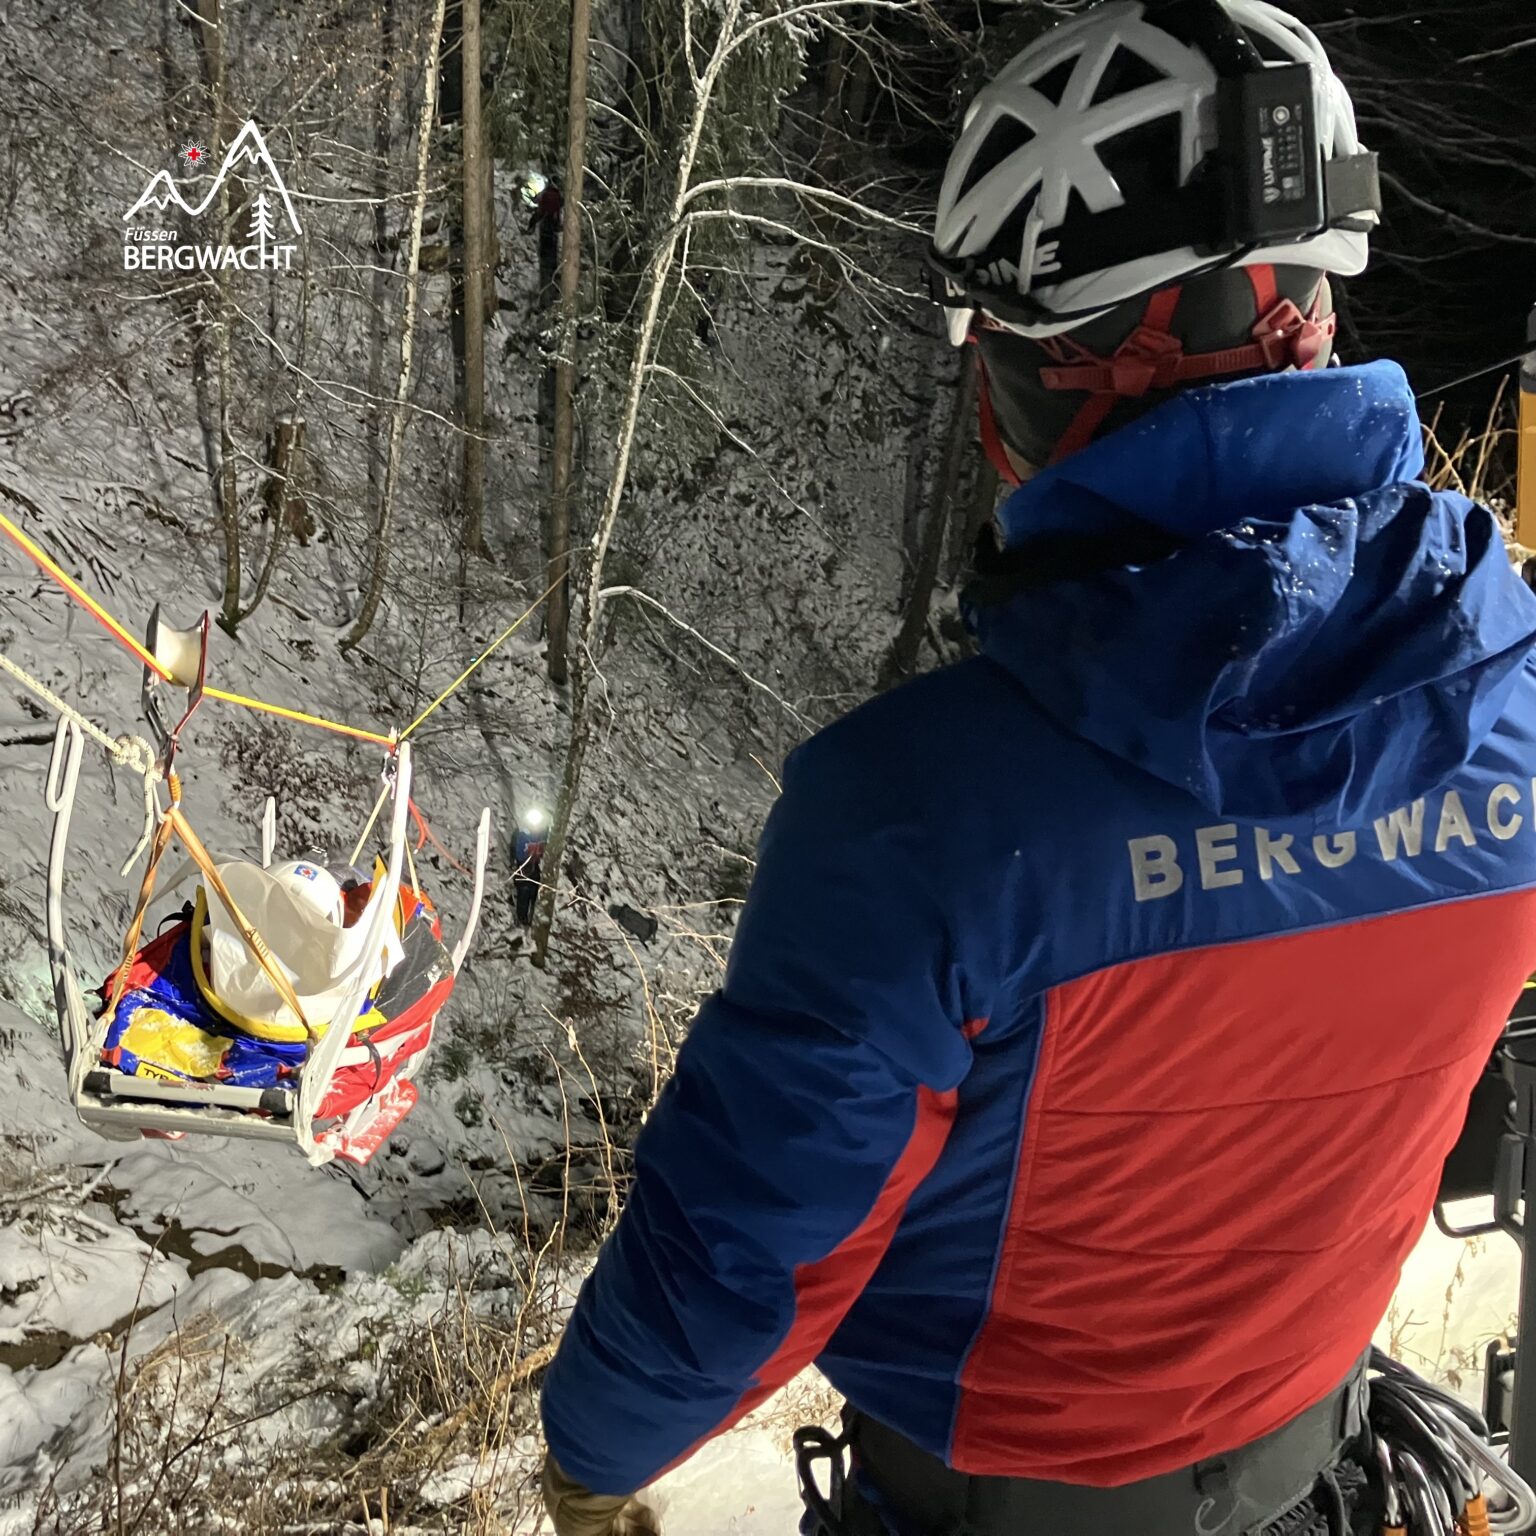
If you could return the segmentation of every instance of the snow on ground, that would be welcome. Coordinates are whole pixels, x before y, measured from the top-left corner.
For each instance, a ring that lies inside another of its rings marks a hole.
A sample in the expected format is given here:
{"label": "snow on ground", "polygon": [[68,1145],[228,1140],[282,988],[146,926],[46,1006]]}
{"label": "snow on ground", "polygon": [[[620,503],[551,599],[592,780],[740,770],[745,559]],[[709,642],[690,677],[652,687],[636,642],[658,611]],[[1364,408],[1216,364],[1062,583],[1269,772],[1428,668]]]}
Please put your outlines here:
{"label": "snow on ground", "polygon": [[89,1337],[118,1325],[136,1309],[153,1310],[172,1299],[187,1274],[181,1263],[152,1249],[133,1234],[76,1209],[59,1219],[25,1214],[0,1233],[0,1343],[16,1346],[42,1336]]}
{"label": "snow on ground", "polygon": [[299,1272],[334,1266],[354,1273],[381,1269],[398,1257],[405,1245],[399,1234],[360,1205],[355,1190],[333,1176],[317,1179],[309,1168],[290,1154],[228,1140],[215,1147],[190,1149],[182,1144],[155,1143],[120,1158],[111,1171],[124,1190],[119,1217],[155,1236],[174,1225],[190,1235],[192,1250],[205,1256],[233,1248],[255,1264]]}

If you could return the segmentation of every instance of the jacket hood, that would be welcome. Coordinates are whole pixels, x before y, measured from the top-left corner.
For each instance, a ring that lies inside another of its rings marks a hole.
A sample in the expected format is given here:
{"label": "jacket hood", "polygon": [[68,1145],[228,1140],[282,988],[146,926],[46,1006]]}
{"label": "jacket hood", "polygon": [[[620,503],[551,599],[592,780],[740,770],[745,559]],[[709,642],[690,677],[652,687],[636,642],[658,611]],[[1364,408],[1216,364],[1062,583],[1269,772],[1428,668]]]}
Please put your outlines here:
{"label": "jacket hood", "polygon": [[[1189,392],[1030,480],[998,512],[1005,563],[1017,578],[980,585],[966,596],[966,615],[984,654],[1006,668],[1061,728],[1193,795],[1213,812],[1248,819],[1311,815],[1341,825],[1383,814],[1442,784],[1465,765],[1498,720],[1536,635],[1536,597],[1511,569],[1494,515],[1461,496],[1431,492],[1416,479],[1424,465],[1416,403],[1401,368],[1384,361],[1360,367],[1267,376]],[[1031,574],[1031,554],[1065,538],[1129,552],[1145,547],[1149,534],[1173,550],[1162,557],[1052,578]]]}

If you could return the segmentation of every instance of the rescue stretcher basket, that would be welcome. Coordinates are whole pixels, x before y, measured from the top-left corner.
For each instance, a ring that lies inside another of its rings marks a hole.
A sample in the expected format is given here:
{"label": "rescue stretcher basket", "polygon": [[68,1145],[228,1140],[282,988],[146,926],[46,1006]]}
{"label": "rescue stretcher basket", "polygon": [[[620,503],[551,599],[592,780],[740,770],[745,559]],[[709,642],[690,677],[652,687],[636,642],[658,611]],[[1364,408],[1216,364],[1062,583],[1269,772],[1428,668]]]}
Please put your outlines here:
{"label": "rescue stretcher basket", "polygon": [[[141,1076],[115,1068],[104,1056],[112,1009],[92,1010],[81,982],[64,915],[70,831],[85,743],[77,724],[63,718],[55,737],[44,797],[53,819],[48,865],[46,922],[55,1004],[61,1032],[71,1102],[83,1124],[114,1141],[204,1133],[294,1145],[314,1167],[336,1158],[364,1164],[417,1102],[416,1075],[426,1057],[435,1020],[470,949],[481,908],[490,842],[490,811],[483,811],[479,822],[470,907],[465,928],[451,954],[451,972],[416,1002],[417,1014],[385,1044],[402,1056],[374,1075],[375,1091],[344,1092],[349,1071],[355,1083],[360,1065],[380,1060],[380,1048],[365,1038],[360,1044],[350,1026],[388,983],[362,967],[327,1027],[311,1042],[293,1086],[278,1088],[242,1086],[223,1081]],[[385,945],[387,924],[397,922],[411,808],[412,748],[402,741],[387,763],[388,857],[381,863],[382,895],[367,904],[365,946],[376,955]],[[273,863],[276,802],[268,798],[261,826],[262,866]],[[438,942],[439,970],[450,971],[449,958]],[[156,802],[156,815],[163,821],[175,811]]]}

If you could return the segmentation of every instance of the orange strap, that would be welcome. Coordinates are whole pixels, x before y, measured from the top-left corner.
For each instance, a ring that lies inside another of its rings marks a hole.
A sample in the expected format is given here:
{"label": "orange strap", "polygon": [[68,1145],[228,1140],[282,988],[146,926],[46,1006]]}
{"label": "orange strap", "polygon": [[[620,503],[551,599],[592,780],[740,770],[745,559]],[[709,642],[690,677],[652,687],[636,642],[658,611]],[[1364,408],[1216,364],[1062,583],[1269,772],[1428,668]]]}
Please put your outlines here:
{"label": "orange strap", "polygon": [[105,1016],[110,1022],[124,995],[141,936],[144,919],[153,896],[159,868],[174,832],[181,840],[193,860],[234,921],[239,932],[284,1003],[292,1010],[312,1043],[319,1037],[308,1021],[293,986],[258,932],[238,907],[206,849],[180,809],[180,783],[174,772],[169,775],[170,803],[156,832],[134,911],[124,940],[123,957],[114,978]]}
{"label": "orange strap", "polygon": [[420,832],[415,847],[418,852],[428,840],[453,867],[472,880],[474,876],[443,844],[437,837],[413,800],[409,801],[409,810]]}
{"label": "orange strap", "polygon": [[124,939],[122,957],[114,977],[105,1015],[110,1024],[127,988],[127,983],[136,955],[146,913],[153,896],[160,864],[169,845],[173,829],[169,818],[162,820],[156,832],[132,917]]}
{"label": "orange strap", "polygon": [[309,1022],[293,986],[261,936],[241,911],[203,844],[175,802],[167,811],[165,825],[173,827],[192,859],[233,920],[243,939],[284,1003],[292,1010],[312,1043],[319,1037]]}

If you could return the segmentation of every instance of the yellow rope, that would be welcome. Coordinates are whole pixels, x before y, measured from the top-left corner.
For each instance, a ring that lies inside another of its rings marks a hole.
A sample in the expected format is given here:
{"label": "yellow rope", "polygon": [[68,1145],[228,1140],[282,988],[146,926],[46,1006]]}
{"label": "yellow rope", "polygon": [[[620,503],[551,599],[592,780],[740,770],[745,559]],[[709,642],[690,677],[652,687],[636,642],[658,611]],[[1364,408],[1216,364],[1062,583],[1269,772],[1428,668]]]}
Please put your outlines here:
{"label": "yellow rope", "polygon": [[348,725],[319,716],[208,686],[204,689],[206,696],[227,703],[331,731],[388,747],[392,752],[395,742],[391,736]]}
{"label": "yellow rope", "polygon": [[27,556],[83,607],[127,649],[143,663],[163,678],[170,676],[162,664],[106,610],[63,570],[61,566],[4,513],[0,511],[0,531],[8,535]]}
{"label": "yellow rope", "polygon": [[390,794],[390,783],[386,780],[353,850],[348,861],[350,865],[356,866],[368,839]]}
{"label": "yellow rope", "polygon": [[408,738],[514,633],[532,616],[564,579],[564,575],[558,578],[510,625],[441,693],[423,710],[400,735],[401,742]]}
{"label": "yellow rope", "polygon": [[[167,669],[159,660],[32,539],[7,516],[0,511],[0,532],[5,534],[46,574],[88,612],[137,659],[163,679],[170,678]],[[206,696],[239,706],[271,714],[393,748],[393,739],[389,736],[336,722],[327,718],[271,704],[210,686],[205,689]]]}
{"label": "yellow rope", "polygon": [[[210,686],[205,689],[206,697],[382,745],[393,751],[397,741],[406,739],[432,714],[546,601],[565,576],[558,578],[445,689],[416,718],[398,738]],[[1,511],[0,530],[11,538],[25,554],[105,627],[130,653],[162,678],[169,676],[163,664],[115,618],[64,571],[60,565]],[[36,681],[25,677],[26,685],[37,691]],[[63,712],[63,706],[50,697],[48,701]],[[83,727],[95,731],[88,721]],[[11,663],[6,670],[18,671]]]}

